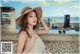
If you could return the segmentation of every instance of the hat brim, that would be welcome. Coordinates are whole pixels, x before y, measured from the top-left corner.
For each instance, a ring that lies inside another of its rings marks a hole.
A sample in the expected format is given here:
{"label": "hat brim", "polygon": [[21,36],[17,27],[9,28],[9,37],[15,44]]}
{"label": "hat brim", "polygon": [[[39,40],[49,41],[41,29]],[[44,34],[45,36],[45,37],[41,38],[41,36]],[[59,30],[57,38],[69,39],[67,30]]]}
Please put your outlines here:
{"label": "hat brim", "polygon": [[21,25],[21,21],[24,15],[34,10],[36,11],[38,18],[39,21],[42,16],[42,11],[41,7],[35,7],[37,8],[33,8],[28,11],[17,18],[15,21],[19,26]]}

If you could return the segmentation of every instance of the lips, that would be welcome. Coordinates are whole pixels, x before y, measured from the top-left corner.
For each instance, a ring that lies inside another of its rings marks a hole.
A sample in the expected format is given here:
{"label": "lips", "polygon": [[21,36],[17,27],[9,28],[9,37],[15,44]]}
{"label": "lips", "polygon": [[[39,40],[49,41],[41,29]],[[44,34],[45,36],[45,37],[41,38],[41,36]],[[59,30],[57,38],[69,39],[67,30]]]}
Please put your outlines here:
{"label": "lips", "polygon": [[33,21],[33,23],[36,23],[36,21]]}

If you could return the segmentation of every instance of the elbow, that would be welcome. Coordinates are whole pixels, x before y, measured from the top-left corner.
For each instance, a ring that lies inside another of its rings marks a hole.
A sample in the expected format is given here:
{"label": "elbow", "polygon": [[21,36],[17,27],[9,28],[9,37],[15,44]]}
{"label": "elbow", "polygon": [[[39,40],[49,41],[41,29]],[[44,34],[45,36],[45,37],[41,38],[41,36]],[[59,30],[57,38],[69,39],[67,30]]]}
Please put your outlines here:
{"label": "elbow", "polygon": [[47,29],[46,32],[47,34],[49,31],[49,29]]}

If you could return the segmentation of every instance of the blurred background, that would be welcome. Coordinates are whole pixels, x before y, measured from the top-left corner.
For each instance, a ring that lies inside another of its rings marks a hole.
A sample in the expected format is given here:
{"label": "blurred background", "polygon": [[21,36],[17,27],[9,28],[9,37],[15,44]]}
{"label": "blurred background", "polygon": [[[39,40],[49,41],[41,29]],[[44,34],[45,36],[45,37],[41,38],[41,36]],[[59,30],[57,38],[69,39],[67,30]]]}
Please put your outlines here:
{"label": "blurred background", "polygon": [[[46,34],[40,35],[40,36],[44,42],[46,46],[46,50],[47,49],[53,53],[69,53],[67,54],[72,53],[79,53],[79,35],[80,29],[79,31],[80,17],[80,1],[78,0],[31,0],[33,1],[29,0],[0,0],[0,20],[1,26],[0,24],[1,30],[1,41],[12,41],[14,44],[14,52],[16,52],[17,38],[17,34],[19,31],[19,27],[15,22],[15,21],[20,15],[21,11],[24,7],[29,6],[33,8],[36,7],[41,7],[43,12],[42,15],[43,13],[43,18],[49,29],[49,30],[48,34]],[[40,25],[39,29],[43,29],[43,27],[40,22],[39,27]]]}

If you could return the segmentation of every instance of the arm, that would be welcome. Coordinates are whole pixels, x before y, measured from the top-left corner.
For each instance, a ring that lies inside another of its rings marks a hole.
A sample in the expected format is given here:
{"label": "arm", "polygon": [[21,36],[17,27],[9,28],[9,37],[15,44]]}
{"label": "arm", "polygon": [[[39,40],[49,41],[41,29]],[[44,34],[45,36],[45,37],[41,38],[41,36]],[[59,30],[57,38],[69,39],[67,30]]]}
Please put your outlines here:
{"label": "arm", "polygon": [[44,34],[48,33],[49,30],[46,24],[42,18],[41,17],[40,21],[43,27],[43,30],[38,29],[36,32],[38,34]]}
{"label": "arm", "polygon": [[22,49],[23,50],[26,39],[26,36],[24,32],[21,32],[18,36],[18,40],[17,49],[17,53],[22,53]]}
{"label": "arm", "polygon": [[[28,40],[28,35],[26,36],[26,32],[22,31],[19,35],[18,37],[17,53],[21,54],[28,53],[32,47],[33,45],[31,44],[27,47],[28,48],[23,51],[24,45],[25,44],[25,41],[29,42],[27,40]],[[26,38],[27,37],[27,38]]]}

